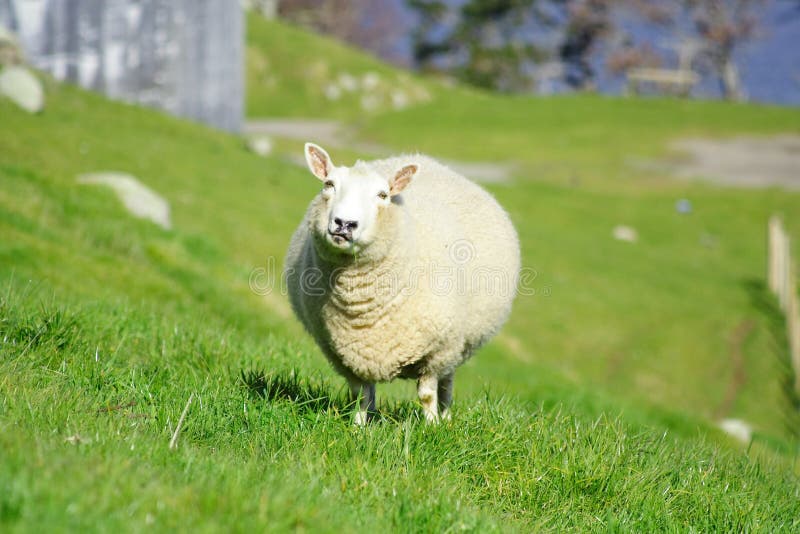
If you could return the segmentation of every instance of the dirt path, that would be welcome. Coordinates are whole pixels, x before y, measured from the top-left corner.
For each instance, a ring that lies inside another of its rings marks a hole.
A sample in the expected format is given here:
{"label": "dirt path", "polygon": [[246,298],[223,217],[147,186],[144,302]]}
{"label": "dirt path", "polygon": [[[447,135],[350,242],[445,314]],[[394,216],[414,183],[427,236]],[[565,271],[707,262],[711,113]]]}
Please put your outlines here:
{"label": "dirt path", "polygon": [[[781,135],[772,137],[740,137],[724,140],[700,138],[680,139],[670,144],[670,148],[676,152],[676,157],[667,161],[655,162],[633,162],[634,166],[668,172],[680,178],[705,180],[721,185],[752,188],[779,187],[800,191],[800,135]],[[386,157],[394,152],[390,148],[380,144],[356,140],[353,131],[338,121],[318,119],[249,120],[245,127],[245,134],[249,136],[264,135],[301,141],[310,140],[335,148],[345,148],[369,154],[374,157]],[[477,182],[509,182],[514,169],[513,164],[501,162],[468,162],[450,160],[443,163]],[[300,155],[293,159],[299,164],[305,165]]]}
{"label": "dirt path", "polygon": [[[265,120],[249,120],[245,126],[245,135],[254,137],[260,135],[303,141],[313,141],[324,146],[349,149],[369,154],[374,157],[387,157],[395,152],[390,148],[379,144],[355,140],[353,132],[341,123],[331,120],[307,119],[285,119]],[[512,164],[492,162],[471,162],[443,160],[446,165],[474,181],[488,183],[508,182],[514,169]],[[293,161],[301,165],[306,165],[299,154]]]}
{"label": "dirt path", "polygon": [[337,121],[317,119],[284,119],[264,120],[247,120],[244,129],[245,135],[266,135],[296,140],[314,140],[320,144],[325,144],[333,146],[337,146],[342,142],[342,138],[346,132],[343,126]]}
{"label": "dirt path", "polygon": [[676,176],[687,178],[699,178],[719,184],[739,187],[760,188],[774,186],[800,191],[800,135],[782,135],[773,137],[741,137],[725,140],[697,139],[682,139],[671,144],[671,148],[679,152],[683,157],[676,162],[672,162],[665,164]]}

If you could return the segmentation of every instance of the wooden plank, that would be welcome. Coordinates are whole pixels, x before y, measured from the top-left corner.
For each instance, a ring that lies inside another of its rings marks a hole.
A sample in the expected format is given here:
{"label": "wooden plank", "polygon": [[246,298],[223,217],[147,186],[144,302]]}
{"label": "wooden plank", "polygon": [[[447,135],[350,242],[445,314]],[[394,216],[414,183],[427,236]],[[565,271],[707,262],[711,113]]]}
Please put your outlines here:
{"label": "wooden plank", "polygon": [[781,221],[778,216],[774,215],[769,219],[768,228],[768,263],[767,267],[768,277],[768,286],[771,292],[776,295],[778,294],[779,280],[778,250],[781,228]]}
{"label": "wooden plank", "polygon": [[680,85],[692,85],[698,82],[699,76],[692,71],[646,68],[635,68],[629,70],[628,77],[632,80],[661,84]]}
{"label": "wooden plank", "polygon": [[768,228],[768,256],[767,265],[768,286],[771,292],[777,295],[780,309],[784,312],[791,365],[794,373],[794,388],[800,395],[800,297],[798,297],[797,276],[797,268],[792,258],[790,237],[784,228],[781,219],[774,215],[769,219]]}
{"label": "wooden plank", "polygon": [[787,296],[787,312],[786,316],[790,354],[795,377],[795,390],[800,394],[800,300],[797,293],[797,280],[796,267],[792,265],[787,276],[788,286],[790,292]]}
{"label": "wooden plank", "polygon": [[778,245],[776,249],[777,253],[777,294],[780,309],[785,312],[787,304],[788,285],[789,245],[788,237],[781,227],[778,237]]}

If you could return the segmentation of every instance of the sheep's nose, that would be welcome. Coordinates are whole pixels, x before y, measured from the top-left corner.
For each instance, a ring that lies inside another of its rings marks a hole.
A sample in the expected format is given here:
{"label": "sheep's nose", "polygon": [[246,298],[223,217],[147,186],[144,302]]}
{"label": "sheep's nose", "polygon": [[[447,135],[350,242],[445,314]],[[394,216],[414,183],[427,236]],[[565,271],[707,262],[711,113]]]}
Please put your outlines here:
{"label": "sheep's nose", "polygon": [[334,222],[337,227],[337,231],[351,232],[356,229],[358,225],[357,221],[351,221],[343,220],[340,218],[334,218]]}

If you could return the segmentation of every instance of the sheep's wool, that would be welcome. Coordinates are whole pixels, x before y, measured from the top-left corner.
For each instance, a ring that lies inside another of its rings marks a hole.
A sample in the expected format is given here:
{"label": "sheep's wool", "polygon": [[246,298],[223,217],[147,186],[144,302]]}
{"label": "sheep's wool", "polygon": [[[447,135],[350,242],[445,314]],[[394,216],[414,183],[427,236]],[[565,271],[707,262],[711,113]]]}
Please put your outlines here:
{"label": "sheep's wool", "polygon": [[497,332],[510,313],[520,266],[518,237],[508,216],[491,195],[477,185],[430,158],[416,155],[356,164],[353,170],[367,167],[388,178],[405,165],[418,164],[420,169],[408,187],[377,216],[377,238],[359,255],[331,263],[319,254],[313,234],[314,222],[321,216],[323,199],[319,195],[311,202],[304,219],[292,237],[285,264],[290,298],[295,313],[340,374],[353,375],[367,382],[387,381],[397,377],[416,378],[424,375],[445,376]]}

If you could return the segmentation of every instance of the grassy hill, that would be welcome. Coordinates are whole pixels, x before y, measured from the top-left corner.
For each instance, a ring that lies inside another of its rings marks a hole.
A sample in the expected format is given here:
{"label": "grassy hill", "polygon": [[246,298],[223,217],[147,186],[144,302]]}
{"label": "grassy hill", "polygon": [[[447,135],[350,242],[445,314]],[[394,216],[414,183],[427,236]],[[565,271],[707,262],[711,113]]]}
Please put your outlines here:
{"label": "grassy hill", "polygon": [[[671,157],[669,141],[690,137],[726,137],[800,131],[800,111],[784,108],[661,99],[625,100],[588,95],[541,98],[497,96],[415,79],[429,90],[430,99],[397,111],[388,105],[367,113],[355,103],[327,100],[322,88],[345,72],[356,80],[373,71],[390,80],[394,75],[365,55],[278,23],[249,19],[249,58],[269,57],[274,85],[265,87],[252,72],[248,111],[251,115],[337,117],[345,120],[362,140],[382,142],[397,151],[419,151],[451,159],[508,162],[515,170],[509,183],[489,187],[516,221],[523,244],[523,264],[538,274],[532,285],[537,294],[519,298],[509,327],[484,359],[503,363],[478,365],[480,375],[521,395],[540,395],[539,373],[559,372],[564,380],[640,402],[644,400],[706,418],[741,417],[763,432],[786,436],[797,430],[796,410],[783,387],[789,381],[784,337],[775,304],[764,288],[766,219],[773,213],[783,213],[797,235],[800,231],[800,195],[784,191],[727,189],[671,178],[657,160]],[[641,238],[636,245],[612,240],[611,231],[618,224],[634,226]],[[730,398],[737,370],[732,361],[741,350],[744,381]],[[280,105],[283,90],[302,95],[307,105]],[[306,69],[309,58],[325,64],[326,79]],[[695,208],[689,216],[675,212],[675,203],[688,198]],[[301,142],[286,142],[281,147],[300,154]],[[742,340],[732,341],[740,329],[746,332]],[[345,150],[343,162],[353,157]]]}
{"label": "grassy hill", "polygon": [[[408,382],[380,388],[382,420],[364,429],[352,428],[342,385],[291,316],[279,288],[264,297],[249,288],[253,269],[278,267],[290,234],[318,184],[284,157],[258,158],[237,138],[55,83],[47,84],[48,109],[40,116],[27,115],[0,99],[0,451],[0,530],[27,531],[80,529],[319,530],[386,528],[403,531],[657,530],[793,530],[799,526],[797,443],[791,434],[785,346],[773,303],[763,288],[763,224],[769,212],[782,210],[798,236],[798,196],[778,191],[745,192],[679,182],[629,168],[626,157],[663,155],[666,140],[691,133],[712,135],[797,130],[796,112],[704,103],[625,101],[585,97],[544,100],[493,97],[402,75],[355,52],[277,24],[251,19],[249,51],[284,58],[269,65],[297,86],[269,85],[271,100],[257,113],[251,75],[250,113],[338,117],[359,128],[359,136],[402,150],[419,149],[450,158],[512,160],[518,168],[510,182],[491,186],[520,229],[525,264],[537,270],[536,294],[520,297],[507,330],[458,373],[454,422],[434,428],[421,424]],[[363,114],[346,102],[320,99],[298,65],[302,50],[360,79],[371,70],[426,88],[429,97],[399,110],[390,105]],[[76,183],[78,173],[115,169],[135,175],[171,201],[174,230],[167,231],[128,215],[110,191]],[[730,335],[744,322],[752,325],[741,345],[747,379],[724,414],[717,413],[732,380]],[[712,427],[719,415],[741,417],[757,426],[756,440],[744,450]],[[641,233],[636,245],[611,240],[611,227],[629,223]],[[176,450],[168,447],[179,417],[193,394]],[[674,201],[690,197],[696,209],[689,217],[675,213]]]}

